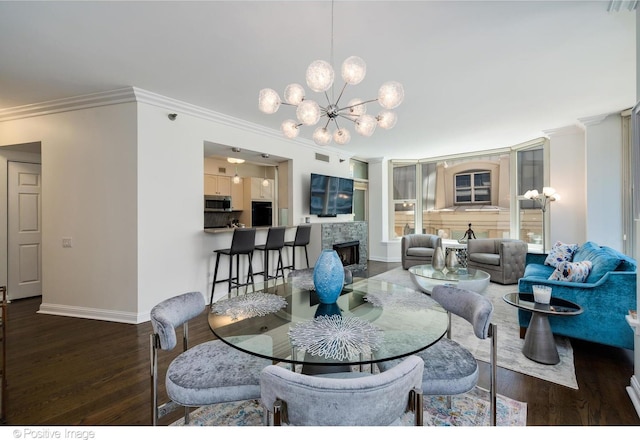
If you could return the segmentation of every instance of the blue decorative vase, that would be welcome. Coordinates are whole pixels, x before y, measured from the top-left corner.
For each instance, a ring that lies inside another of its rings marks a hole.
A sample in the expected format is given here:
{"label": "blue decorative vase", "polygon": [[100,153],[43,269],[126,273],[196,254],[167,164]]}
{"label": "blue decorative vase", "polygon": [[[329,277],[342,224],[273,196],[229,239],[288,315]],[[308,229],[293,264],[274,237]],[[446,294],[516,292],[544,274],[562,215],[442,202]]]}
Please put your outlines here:
{"label": "blue decorative vase", "polygon": [[341,315],[341,310],[337,303],[327,304],[319,303],[316,311],[313,317],[324,316]]}
{"label": "blue decorative vase", "polygon": [[313,275],[313,279],[316,293],[321,304],[332,304],[336,302],[342,290],[344,283],[344,268],[336,250],[323,250],[320,255],[315,265]]}

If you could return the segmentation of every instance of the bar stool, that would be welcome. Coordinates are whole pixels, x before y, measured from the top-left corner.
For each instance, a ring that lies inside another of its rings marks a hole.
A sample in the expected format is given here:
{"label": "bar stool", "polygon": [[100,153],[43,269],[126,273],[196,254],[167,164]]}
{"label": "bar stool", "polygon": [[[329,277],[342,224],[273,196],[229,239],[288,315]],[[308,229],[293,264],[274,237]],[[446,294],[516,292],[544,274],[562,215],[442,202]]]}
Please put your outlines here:
{"label": "bar stool", "polygon": [[[216,284],[222,282],[228,282],[228,292],[230,297],[231,289],[254,284],[252,261],[253,254],[255,247],[255,228],[236,228],[234,231],[230,248],[215,250],[216,256],[216,261],[211,293],[210,304],[212,304]],[[217,276],[220,258],[221,254],[229,256],[229,274],[228,279],[221,280],[217,280]],[[246,278],[246,283],[240,283],[239,268],[239,259],[240,255],[247,255],[248,259],[248,270]],[[233,257],[236,256],[236,276],[232,277],[233,263]]]}
{"label": "bar stool", "polygon": [[296,270],[295,263],[295,247],[303,247],[305,252],[307,267],[309,267],[309,263],[307,250],[307,246],[310,241],[311,228],[311,224],[303,224],[297,226],[295,237],[293,241],[285,242],[285,246],[292,248],[292,264],[285,268],[292,270]]}
{"label": "bar stool", "polygon": [[[285,236],[286,226],[278,226],[276,227],[269,227],[267,238],[265,244],[258,245],[254,246],[256,250],[260,250],[264,252],[263,262],[264,261],[263,271],[254,273],[254,275],[262,275],[265,282],[271,279],[276,279],[280,277],[285,278],[282,256],[282,252],[285,242]],[[275,276],[270,276],[268,272],[269,270],[269,257],[270,251],[278,251],[278,262],[276,268]],[[281,276],[277,275],[280,270]]]}

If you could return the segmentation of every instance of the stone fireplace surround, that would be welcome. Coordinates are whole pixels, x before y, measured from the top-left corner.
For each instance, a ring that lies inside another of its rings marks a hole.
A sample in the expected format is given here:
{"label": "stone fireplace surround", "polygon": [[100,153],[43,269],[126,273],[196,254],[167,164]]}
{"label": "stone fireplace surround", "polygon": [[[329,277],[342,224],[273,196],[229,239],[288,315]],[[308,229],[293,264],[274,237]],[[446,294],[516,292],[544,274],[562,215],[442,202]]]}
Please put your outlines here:
{"label": "stone fireplace surround", "polygon": [[333,245],[357,241],[359,242],[359,260],[357,264],[346,266],[353,272],[360,270],[364,270],[367,268],[368,254],[368,226],[367,222],[359,221],[353,222],[321,223],[321,249],[333,249]]}

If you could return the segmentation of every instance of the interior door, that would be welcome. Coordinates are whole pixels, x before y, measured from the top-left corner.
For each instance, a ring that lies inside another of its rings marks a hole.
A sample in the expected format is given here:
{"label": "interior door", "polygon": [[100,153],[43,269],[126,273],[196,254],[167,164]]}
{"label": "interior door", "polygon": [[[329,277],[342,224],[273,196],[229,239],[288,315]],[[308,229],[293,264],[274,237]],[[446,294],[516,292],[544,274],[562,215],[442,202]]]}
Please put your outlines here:
{"label": "interior door", "polygon": [[41,208],[41,164],[8,162],[8,282],[7,291],[9,300],[42,295]]}

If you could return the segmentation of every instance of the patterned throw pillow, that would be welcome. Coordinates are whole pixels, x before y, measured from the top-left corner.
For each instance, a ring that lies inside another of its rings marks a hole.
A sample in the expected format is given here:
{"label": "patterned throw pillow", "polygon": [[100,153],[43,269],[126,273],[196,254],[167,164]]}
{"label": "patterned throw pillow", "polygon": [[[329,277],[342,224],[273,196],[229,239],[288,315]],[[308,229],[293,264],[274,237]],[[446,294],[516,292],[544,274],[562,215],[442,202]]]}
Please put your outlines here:
{"label": "patterned throw pillow", "polygon": [[556,268],[549,278],[550,280],[554,280],[576,282],[586,282],[592,267],[592,263],[590,261],[572,262],[565,261],[557,264]]}
{"label": "patterned throw pillow", "polygon": [[578,248],[578,244],[567,244],[560,241],[557,241],[553,246],[546,258],[544,264],[557,268],[558,263],[562,262],[567,261],[571,262],[575,253]]}

